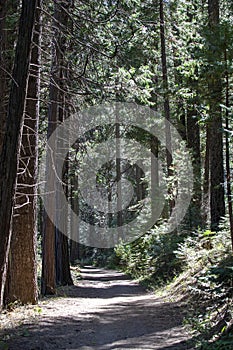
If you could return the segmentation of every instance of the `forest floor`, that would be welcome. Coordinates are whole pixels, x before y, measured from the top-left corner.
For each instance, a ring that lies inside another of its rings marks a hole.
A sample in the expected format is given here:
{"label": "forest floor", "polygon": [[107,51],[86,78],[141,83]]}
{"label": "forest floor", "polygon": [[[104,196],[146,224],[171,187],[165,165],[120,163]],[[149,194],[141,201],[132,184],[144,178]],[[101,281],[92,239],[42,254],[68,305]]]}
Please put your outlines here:
{"label": "forest floor", "polygon": [[[138,350],[142,349],[147,350],[157,349],[164,350],[177,350],[194,349],[190,343],[191,337],[183,327],[182,322],[185,315],[185,308],[180,301],[169,301],[146,290],[136,282],[131,280],[122,273],[116,271],[97,268],[87,266],[81,269],[81,279],[73,286],[62,288],[59,296],[44,299],[40,301],[39,306],[27,307],[20,313],[14,310],[0,316],[1,327],[4,331],[4,337],[0,344],[0,349],[19,350],[91,350],[134,349]],[[3,324],[9,322],[7,331]]]}

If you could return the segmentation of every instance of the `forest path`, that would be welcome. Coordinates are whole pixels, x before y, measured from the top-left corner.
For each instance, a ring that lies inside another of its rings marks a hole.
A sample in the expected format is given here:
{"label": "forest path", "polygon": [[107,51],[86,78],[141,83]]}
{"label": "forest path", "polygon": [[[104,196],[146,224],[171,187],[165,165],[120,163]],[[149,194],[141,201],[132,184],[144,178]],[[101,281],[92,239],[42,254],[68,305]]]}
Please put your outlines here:
{"label": "forest path", "polygon": [[67,288],[65,297],[49,299],[41,304],[42,312],[34,321],[23,324],[24,334],[16,331],[16,334],[9,343],[9,350],[85,350],[110,350],[115,349],[122,350],[141,349],[150,350],[154,349],[167,350],[174,350],[193,349],[189,342],[190,337],[182,326],[183,313],[179,303],[165,301],[148,292],[136,282],[128,279],[124,274],[116,271],[87,267],[81,269],[82,278],[77,285]]}

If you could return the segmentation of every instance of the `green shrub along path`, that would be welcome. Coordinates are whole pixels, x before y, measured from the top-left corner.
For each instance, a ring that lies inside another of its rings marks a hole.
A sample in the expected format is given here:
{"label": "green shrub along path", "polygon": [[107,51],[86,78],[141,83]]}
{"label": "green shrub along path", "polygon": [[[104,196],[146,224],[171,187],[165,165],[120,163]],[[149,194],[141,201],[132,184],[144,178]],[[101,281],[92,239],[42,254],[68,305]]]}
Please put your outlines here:
{"label": "green shrub along path", "polygon": [[63,288],[60,292],[60,296],[46,299],[40,303],[40,312],[30,321],[26,318],[20,326],[14,328],[13,334],[6,343],[7,349],[14,350],[59,350],[63,349],[70,350],[86,350],[93,349],[97,350],[128,349],[146,349],[175,350],[194,349],[191,344],[191,337],[184,328],[182,323],[185,315],[185,307],[179,302],[169,302],[151,292],[147,291],[136,282],[129,279],[125,274],[115,271],[87,266],[81,269],[81,278],[74,286]]}

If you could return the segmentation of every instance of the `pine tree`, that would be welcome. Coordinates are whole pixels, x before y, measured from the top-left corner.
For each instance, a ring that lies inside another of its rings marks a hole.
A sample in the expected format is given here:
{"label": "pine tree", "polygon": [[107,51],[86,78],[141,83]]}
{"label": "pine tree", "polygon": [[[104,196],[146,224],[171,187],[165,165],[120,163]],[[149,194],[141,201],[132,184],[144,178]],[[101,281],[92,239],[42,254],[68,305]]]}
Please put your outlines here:
{"label": "pine tree", "polygon": [[14,203],[18,161],[24,115],[24,109],[26,97],[26,89],[28,77],[31,47],[32,35],[35,18],[36,0],[29,1],[23,0],[19,25],[19,31],[14,62],[7,117],[6,128],[2,150],[0,156],[0,215],[1,229],[0,252],[0,306],[3,306],[3,298],[6,279],[7,267],[11,238],[11,222]]}

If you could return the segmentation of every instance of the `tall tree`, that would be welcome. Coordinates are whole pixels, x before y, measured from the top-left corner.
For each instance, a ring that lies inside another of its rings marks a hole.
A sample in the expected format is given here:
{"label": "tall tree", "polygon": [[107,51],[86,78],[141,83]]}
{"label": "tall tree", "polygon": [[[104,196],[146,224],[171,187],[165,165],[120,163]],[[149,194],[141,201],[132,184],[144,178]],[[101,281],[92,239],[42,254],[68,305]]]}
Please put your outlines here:
{"label": "tall tree", "polygon": [[[166,47],[165,32],[164,9],[163,0],[159,0],[159,7],[160,29],[161,51],[162,74],[164,94],[164,112],[166,124],[165,126],[166,138],[166,154],[167,170],[167,174],[169,178],[173,175],[172,166],[172,151],[171,147],[172,145],[171,141],[170,118],[170,107],[169,94],[168,75],[167,62]],[[174,205],[174,202],[172,198],[170,198],[170,213]],[[171,196],[171,192],[169,188],[169,193]]]}
{"label": "tall tree", "polygon": [[[60,215],[64,218],[64,230],[66,231],[66,216],[64,212],[64,208],[60,208],[60,194],[56,187],[56,181],[61,181],[62,179],[58,180],[51,166],[55,160],[55,152],[49,150],[47,161],[47,169],[50,183],[54,183],[54,191],[57,194],[52,196],[50,205],[53,207],[54,216],[52,221],[45,212],[43,239],[42,283],[42,294],[53,294],[55,291],[56,284],[72,284],[69,266],[69,258],[68,241],[66,236],[56,228],[54,224],[58,220],[62,221]],[[53,25],[55,29],[52,44],[52,60],[50,89],[48,120],[49,118],[48,135],[48,139],[56,128],[59,122],[63,122],[65,118],[65,113],[67,105],[66,100],[66,92],[67,70],[65,56],[67,44],[66,35],[66,30],[68,23],[69,16],[68,14],[69,8],[72,3],[71,1],[54,1],[54,14]],[[59,147],[63,147],[60,142],[59,140]],[[54,147],[55,149],[58,145],[57,143]]]}
{"label": "tall tree", "polygon": [[[58,96],[57,104],[58,122],[61,123],[69,116],[69,109],[68,82],[69,78],[67,57],[68,43],[67,34],[68,36],[70,17],[70,10],[74,1],[69,0],[57,2],[55,5],[55,16],[57,20],[57,30],[55,38],[56,42],[56,53],[55,51],[56,58],[56,62],[54,61],[55,66],[54,67],[57,72]],[[58,285],[69,285],[73,284],[70,271],[69,260],[68,235],[67,236],[68,224],[67,219],[68,213],[66,208],[61,207],[62,200],[61,199],[59,190],[56,190],[56,209],[57,221],[61,221],[59,227],[63,226],[62,233],[56,226],[55,235],[56,269],[56,281]],[[63,189],[68,198],[68,180],[67,178],[68,174],[69,162],[67,158],[64,162],[62,178],[63,184]],[[61,149],[64,147],[63,140],[60,140],[58,144]]]}
{"label": "tall tree", "polygon": [[118,106],[116,106],[116,118],[115,133],[115,137],[116,163],[116,176],[117,196],[117,229],[118,239],[122,238],[123,239],[122,235],[123,233],[122,229],[123,223],[122,209],[123,205],[122,200],[122,184],[121,179],[122,181],[121,174],[121,145],[120,140],[121,134],[120,136],[121,131],[120,122],[119,124]]}
{"label": "tall tree", "polygon": [[14,43],[16,39],[17,13],[18,0],[13,1],[7,0],[1,0],[0,3],[0,150],[3,142],[7,114],[7,110],[9,95],[9,88],[12,70],[13,66],[14,54]]}
{"label": "tall tree", "polygon": [[36,0],[27,1],[22,0],[21,14],[19,24],[19,30],[13,70],[6,125],[6,131],[0,158],[0,215],[1,229],[0,252],[0,306],[3,306],[3,297],[6,278],[8,258],[11,238],[11,232],[10,228],[13,209],[14,205],[15,189],[17,173],[17,168],[19,156],[19,151],[21,140],[22,128],[24,116],[24,110],[30,58],[32,35],[35,18]]}
{"label": "tall tree", "polygon": [[225,97],[226,113],[225,120],[226,129],[225,136],[226,158],[226,169],[227,191],[227,197],[228,209],[230,228],[231,239],[232,247],[232,251],[233,249],[233,212],[232,199],[231,178],[231,161],[230,152],[229,131],[230,124],[229,119],[230,97],[229,74],[228,59],[228,55],[226,35],[226,33],[225,36],[224,58],[225,64]]}
{"label": "tall tree", "polygon": [[[171,6],[172,26],[171,30],[174,37],[172,46],[173,50],[175,73],[175,85],[179,88],[178,99],[175,109],[177,114],[180,115],[179,126],[179,131],[183,139],[187,141],[187,147],[191,150],[193,171],[193,194],[192,201],[189,207],[189,226],[195,228],[199,227],[202,223],[201,209],[202,199],[201,187],[202,183],[201,174],[201,156],[200,133],[198,105],[200,105],[198,72],[198,61],[196,53],[201,37],[199,36],[197,22],[201,17],[199,8],[195,0],[190,1],[192,2],[182,5],[178,2],[174,2]],[[182,39],[182,46],[179,44]]]}
{"label": "tall tree", "polygon": [[219,20],[219,0],[208,0],[209,29],[212,32],[210,46],[211,54],[209,54],[209,65],[210,69],[208,86],[209,92],[209,99],[210,107],[209,111],[210,115],[209,125],[208,123],[209,133],[206,135],[210,137],[208,141],[209,149],[210,179],[210,207],[211,229],[213,230],[217,229],[221,219],[225,214],[224,187],[224,175],[223,144],[222,121],[221,109],[222,93],[221,73],[216,63],[221,61],[221,52],[219,42],[220,41]]}
{"label": "tall tree", "polygon": [[7,284],[5,295],[6,303],[18,300],[23,303],[36,303],[37,299],[36,237],[37,228],[36,215],[37,192],[38,142],[39,97],[40,85],[40,35],[41,25],[40,0],[37,0],[36,21],[33,37],[33,42],[30,65],[30,71],[27,90],[27,99],[25,109],[25,114],[23,131],[21,145],[16,192],[16,207],[14,211],[12,226],[12,236],[9,261]]}

